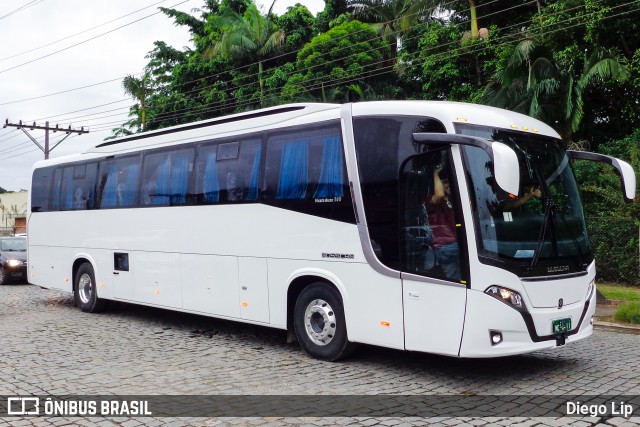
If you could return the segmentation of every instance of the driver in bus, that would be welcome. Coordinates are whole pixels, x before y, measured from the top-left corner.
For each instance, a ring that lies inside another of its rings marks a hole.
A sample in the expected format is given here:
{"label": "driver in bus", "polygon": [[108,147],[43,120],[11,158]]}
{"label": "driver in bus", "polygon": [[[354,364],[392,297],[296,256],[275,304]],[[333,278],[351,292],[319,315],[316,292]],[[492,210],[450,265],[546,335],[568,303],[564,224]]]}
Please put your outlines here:
{"label": "driver in bus", "polygon": [[441,179],[440,174],[442,170],[442,165],[437,165],[434,169],[433,175],[434,187],[434,192],[427,200],[427,208],[429,219],[429,223],[432,229],[433,243],[437,259],[444,275],[447,279],[455,281],[460,281],[460,273],[459,250],[457,239],[457,233],[455,217],[455,210],[452,201],[450,185],[447,179]]}

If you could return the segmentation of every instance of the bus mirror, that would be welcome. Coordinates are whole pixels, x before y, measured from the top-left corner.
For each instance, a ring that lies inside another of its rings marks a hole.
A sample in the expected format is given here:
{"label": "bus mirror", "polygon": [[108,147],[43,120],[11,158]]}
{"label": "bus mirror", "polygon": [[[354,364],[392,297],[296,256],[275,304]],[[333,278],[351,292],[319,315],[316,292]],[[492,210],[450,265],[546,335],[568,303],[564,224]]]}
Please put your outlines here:
{"label": "bus mirror", "polygon": [[621,178],[621,183],[623,191],[623,195],[625,202],[629,203],[633,202],[636,194],[636,178],[634,170],[630,164],[617,158],[590,152],[568,150],[567,153],[568,157],[573,160],[584,160],[602,162],[613,166]]}
{"label": "bus mirror", "polygon": [[413,133],[414,140],[420,143],[429,144],[456,144],[472,146],[483,149],[489,154],[493,167],[493,175],[498,186],[503,190],[510,194],[518,195],[520,178],[519,163],[515,151],[505,144],[475,137],[468,136],[437,133]]}

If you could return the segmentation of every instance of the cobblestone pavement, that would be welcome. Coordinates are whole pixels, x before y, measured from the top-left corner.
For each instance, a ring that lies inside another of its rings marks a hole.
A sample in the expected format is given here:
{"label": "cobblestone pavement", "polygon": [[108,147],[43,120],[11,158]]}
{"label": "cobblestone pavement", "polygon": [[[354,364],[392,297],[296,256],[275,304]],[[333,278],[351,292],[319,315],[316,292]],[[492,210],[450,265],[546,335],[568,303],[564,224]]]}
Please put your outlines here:
{"label": "cobblestone pavement", "polygon": [[[115,302],[104,314],[86,314],[74,307],[71,295],[27,285],[0,286],[0,396],[71,395],[141,395],[160,394],[191,395],[308,395],[311,405],[316,394],[343,395],[395,394],[418,395],[444,394],[469,396],[482,395],[640,395],[640,336],[599,330],[589,339],[560,349],[501,359],[479,360],[458,359],[363,346],[347,361],[339,363],[320,362],[304,355],[297,344],[287,344],[285,332],[266,328]],[[578,426],[601,425],[640,425],[640,417],[564,418],[534,418],[378,417],[355,417],[172,418],[90,418],[34,417],[0,419],[0,426],[39,425],[122,425],[132,427],[142,425],[307,425],[312,426],[335,425],[521,425]]]}

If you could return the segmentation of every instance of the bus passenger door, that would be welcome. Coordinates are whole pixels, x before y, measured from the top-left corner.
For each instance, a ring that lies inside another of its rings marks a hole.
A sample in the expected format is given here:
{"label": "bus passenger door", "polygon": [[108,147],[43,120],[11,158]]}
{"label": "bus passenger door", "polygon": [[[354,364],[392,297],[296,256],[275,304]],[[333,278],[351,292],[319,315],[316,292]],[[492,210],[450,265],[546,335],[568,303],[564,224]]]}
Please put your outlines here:
{"label": "bus passenger door", "polygon": [[403,165],[400,172],[400,237],[405,335],[405,346],[407,350],[419,351],[458,356],[463,330],[467,288],[463,281],[460,245],[461,212],[448,149],[441,149],[429,153],[411,157]]}

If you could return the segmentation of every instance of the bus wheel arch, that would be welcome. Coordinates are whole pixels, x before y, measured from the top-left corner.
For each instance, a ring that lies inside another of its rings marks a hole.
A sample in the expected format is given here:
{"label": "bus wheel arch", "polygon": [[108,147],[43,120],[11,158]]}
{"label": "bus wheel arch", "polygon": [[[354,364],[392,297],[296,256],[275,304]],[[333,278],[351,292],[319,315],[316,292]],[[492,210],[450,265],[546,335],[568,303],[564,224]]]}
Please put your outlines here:
{"label": "bus wheel arch", "polygon": [[343,297],[337,286],[325,278],[314,276],[301,276],[292,281],[289,287],[287,301],[287,326],[289,331],[294,333],[304,352],[317,359],[328,361],[334,361],[348,357],[355,349],[355,344],[348,340]]}
{"label": "bus wheel arch", "polygon": [[74,302],[83,312],[95,313],[103,311],[106,307],[107,301],[97,297],[97,283],[95,277],[95,271],[92,264],[89,260],[82,258],[75,260],[72,269]]}

